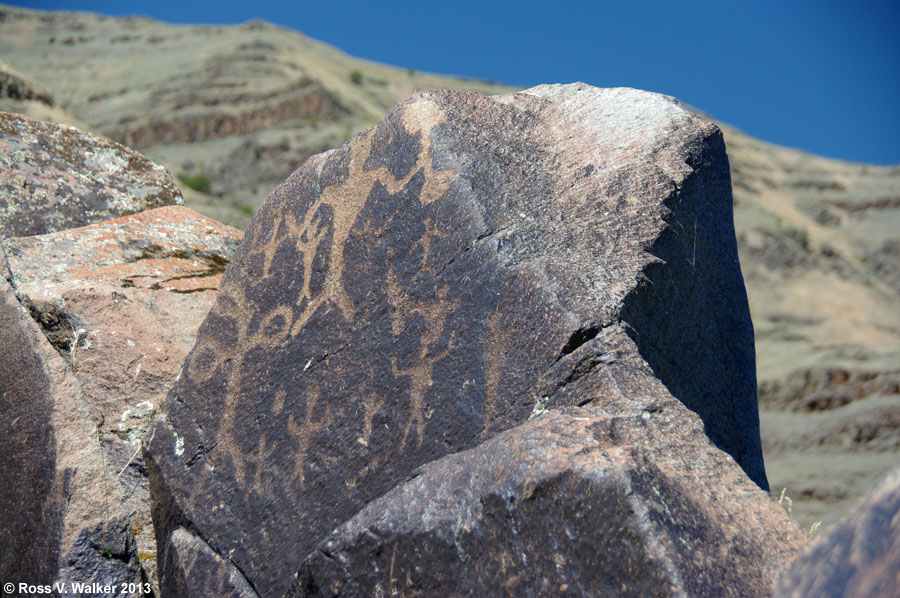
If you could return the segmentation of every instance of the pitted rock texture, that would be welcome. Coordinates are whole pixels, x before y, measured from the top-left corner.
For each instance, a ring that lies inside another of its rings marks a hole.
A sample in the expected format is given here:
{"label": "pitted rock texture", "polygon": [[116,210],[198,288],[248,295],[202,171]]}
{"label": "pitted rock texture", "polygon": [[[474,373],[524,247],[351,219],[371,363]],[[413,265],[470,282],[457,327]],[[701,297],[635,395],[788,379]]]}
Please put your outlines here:
{"label": "pitted rock texture", "polygon": [[170,174],[162,167],[130,149],[70,126],[39,122],[20,115],[0,112],[0,238],[43,234],[94,223],[166,205],[183,204],[183,199]]}
{"label": "pitted rock texture", "polygon": [[[780,507],[748,479],[730,458],[710,445],[699,419],[656,384],[657,401],[649,411],[637,405],[613,415],[602,405],[558,409],[501,434],[474,449],[451,455],[422,467],[411,480],[373,502],[323,541],[303,564],[287,596],[308,598],[331,596],[653,596],[768,597],[777,574],[807,542],[806,534],[792,523]],[[622,373],[614,366],[608,371],[620,381]]]}
{"label": "pitted rock texture", "polygon": [[864,496],[845,517],[817,537],[811,545],[792,561],[778,582],[774,596],[780,598],[894,598],[900,590],[900,469],[896,469],[874,489]]}
{"label": "pitted rock texture", "polygon": [[[488,98],[470,92],[424,92],[398,105],[383,122],[337,149],[310,159],[270,196],[252,223],[223,280],[221,292],[145,446],[154,502],[154,522],[162,555],[176,530],[185,528],[235,565],[261,596],[281,596],[302,559],[330,530],[403,480],[420,464],[472,447],[542,410],[588,400],[577,389],[587,375],[617,355],[598,341],[604,330],[625,327],[643,356],[676,397],[702,416],[709,438],[735,458],[757,484],[766,487],[759,442],[752,329],[734,239],[728,166],[720,131],[669,98],[629,89],[602,90],[580,84],[538,87],[519,94]],[[163,590],[176,571],[162,571]],[[203,595],[196,586],[187,595]]]}
{"label": "pitted rock texture", "polygon": [[[4,376],[0,424],[2,467],[0,471],[0,537],[29,545],[27,549],[0,547],[5,565],[33,573],[30,577],[6,574],[4,578],[47,584],[57,579],[85,583],[104,580],[138,583],[143,577],[155,583],[155,540],[152,533],[147,473],[137,447],[180,369],[180,362],[194,343],[199,326],[212,304],[224,269],[242,234],[181,206],[169,206],[81,228],[44,235],[6,239],[0,242],[0,261],[7,302],[3,337],[9,348],[0,353],[0,370]],[[19,555],[31,563],[23,568]]]}

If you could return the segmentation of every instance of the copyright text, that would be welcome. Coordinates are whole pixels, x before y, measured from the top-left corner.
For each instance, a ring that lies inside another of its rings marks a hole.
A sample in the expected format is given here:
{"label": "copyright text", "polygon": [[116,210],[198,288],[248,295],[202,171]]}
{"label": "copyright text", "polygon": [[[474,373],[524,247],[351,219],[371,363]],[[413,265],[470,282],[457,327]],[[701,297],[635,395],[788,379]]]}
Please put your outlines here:
{"label": "copyright text", "polygon": [[4,594],[9,595],[17,594],[21,595],[64,594],[89,595],[93,594],[102,595],[119,595],[150,594],[151,588],[150,583],[133,583],[111,584],[68,582],[60,582],[50,585],[5,582],[3,586]]}

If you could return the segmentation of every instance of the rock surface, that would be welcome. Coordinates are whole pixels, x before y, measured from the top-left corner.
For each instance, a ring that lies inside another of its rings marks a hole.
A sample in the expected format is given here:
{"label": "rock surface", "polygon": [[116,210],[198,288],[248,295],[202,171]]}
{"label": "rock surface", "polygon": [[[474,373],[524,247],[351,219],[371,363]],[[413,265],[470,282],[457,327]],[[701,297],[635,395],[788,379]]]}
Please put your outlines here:
{"label": "rock surface", "polygon": [[15,579],[31,583],[72,582],[137,583],[144,579],[155,583],[155,542],[152,532],[146,470],[137,449],[154,413],[171,386],[205,316],[213,302],[222,272],[242,233],[179,206],[169,206],[81,228],[37,236],[5,239],[0,243],[5,300],[0,371],[4,375],[0,425],[0,539],[27,546],[0,546],[0,570],[4,580]]}
{"label": "rock surface", "polygon": [[[232,577],[238,569],[260,596],[280,596],[303,558],[325,535],[422,464],[474,446],[542,410],[600,399],[583,393],[591,374],[616,357],[614,331],[627,330],[641,355],[676,397],[702,416],[709,437],[736,460],[761,487],[766,485],[759,444],[752,332],[733,233],[727,160],[719,130],[668,98],[628,89],[601,90],[580,85],[539,87],[520,94],[490,98],[466,92],[427,92],[402,103],[380,124],[340,148],[311,159],[267,199],[223,279],[221,292],[145,446],[154,502],[154,521],[163,565],[170,536],[182,528],[232,563],[215,578]],[[162,570],[164,592],[177,572]],[[196,586],[183,595],[202,595],[205,589]]]}
{"label": "rock surface", "polygon": [[[0,369],[0,408],[3,416],[0,420],[0,526],[0,574],[3,580],[21,580],[27,583],[53,579],[58,566],[60,536],[63,530],[62,522],[63,494],[57,471],[56,447],[58,434],[53,425],[55,394],[63,394],[59,384],[54,385],[45,363],[47,359],[62,373],[61,360],[47,346],[37,327],[20,305],[8,283],[4,279],[0,283]],[[73,382],[69,373],[66,381]]]}
{"label": "rock surface", "polygon": [[127,489],[110,471],[101,439],[87,409],[79,382],[66,362],[56,353],[18,302],[7,280],[2,280],[2,338],[0,372],[3,391],[0,426],[0,526],[0,571],[7,582],[35,584],[90,582],[115,585],[141,582],[139,559],[128,522],[134,514],[126,503]]}
{"label": "rock surface", "polygon": [[820,536],[800,555],[795,558],[778,582],[774,596],[780,598],[894,598],[900,589],[900,469],[895,469],[886,479],[864,497],[846,516]]}
{"label": "rock surface", "polygon": [[[414,478],[370,504],[329,536],[305,561],[287,596],[308,598],[330,596],[711,596],[768,597],[777,575],[808,539],[773,500],[748,480],[731,459],[708,444],[701,422],[660,387],[649,372],[646,379],[658,401],[651,408],[621,393],[616,399],[632,404],[613,416],[604,398],[599,405],[553,411],[495,437],[476,448],[442,458],[419,469]],[[627,370],[611,365],[610,375],[622,382]]]}
{"label": "rock surface", "polygon": [[[271,110],[257,131],[214,138],[160,143],[146,150],[148,156],[180,175],[204,176],[210,190],[200,193],[183,185],[186,204],[220,221],[244,228],[268,192],[286,179],[307,157],[339,145],[362,128],[378,122],[390,108],[419,89],[469,89],[488,94],[513,91],[505,86],[416,72],[354,58],[289,29],[260,22],[231,26],[174,26],[149,19],[74,12],[43,12],[8,6],[0,8],[0,57],[55,96],[55,107],[34,100],[0,100],[0,111],[23,113],[37,119],[70,123],[117,140],[157,120],[161,130],[172,130],[190,118],[214,122],[219,117]],[[793,516],[807,528],[814,522],[835,523],[860,496],[895,466],[898,453],[880,449],[892,438],[879,420],[885,395],[871,396],[840,408],[806,413],[767,407],[768,391],[824,367],[851,373],[850,386],[863,374],[896,375],[900,346],[900,166],[849,163],[767,143],[719,122],[725,138],[732,175],[739,252],[756,333],[757,374],[761,385],[761,431],[769,481],[778,492],[786,486],[793,499]],[[291,113],[277,108],[285,99],[323,90],[346,109],[331,120],[315,117],[280,120]],[[880,429],[876,444],[829,440],[848,418],[863,439],[870,427]],[[293,89],[298,80],[314,82],[300,90]],[[799,435],[809,440],[802,447],[793,438]],[[828,438],[814,436],[819,428],[827,430]],[[356,71],[362,76],[358,84],[349,78]]]}
{"label": "rock surface", "polygon": [[165,169],[130,149],[70,126],[38,122],[17,114],[0,113],[0,238],[37,235],[90,224],[156,207],[184,203],[180,192]]}

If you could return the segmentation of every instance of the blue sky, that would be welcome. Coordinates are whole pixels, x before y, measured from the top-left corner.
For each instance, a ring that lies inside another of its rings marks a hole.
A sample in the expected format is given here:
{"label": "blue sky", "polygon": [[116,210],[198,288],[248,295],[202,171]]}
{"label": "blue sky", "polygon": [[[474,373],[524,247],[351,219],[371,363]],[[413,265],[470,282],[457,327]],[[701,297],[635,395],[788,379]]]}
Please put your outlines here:
{"label": "blue sky", "polygon": [[11,4],[50,10],[87,10],[115,15],[140,14],[175,23],[240,23],[257,17],[304,32],[358,57],[428,72],[461,75],[526,86],[542,83],[582,81],[599,86],[627,86],[667,93],[761,139],[831,157],[882,164],[900,164],[900,4],[897,0],[849,1],[773,1],[591,2],[469,1],[435,2],[428,0],[393,2],[279,2],[267,0],[233,4],[203,0],[146,2],[89,0],[83,2],[15,1]]}

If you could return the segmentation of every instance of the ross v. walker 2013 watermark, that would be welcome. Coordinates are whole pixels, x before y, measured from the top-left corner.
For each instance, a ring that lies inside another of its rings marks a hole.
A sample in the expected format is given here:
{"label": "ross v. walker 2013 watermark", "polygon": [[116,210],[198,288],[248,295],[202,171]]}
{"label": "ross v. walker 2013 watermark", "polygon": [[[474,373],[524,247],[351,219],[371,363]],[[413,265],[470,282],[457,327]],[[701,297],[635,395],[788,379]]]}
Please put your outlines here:
{"label": "ross v. walker 2013 watermark", "polygon": [[59,594],[88,595],[124,596],[138,594],[148,594],[152,592],[150,583],[127,583],[111,584],[71,582],[59,582],[52,584],[34,584],[5,582],[3,586],[4,594],[25,596]]}

